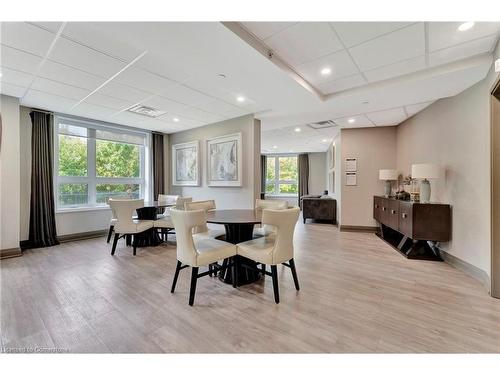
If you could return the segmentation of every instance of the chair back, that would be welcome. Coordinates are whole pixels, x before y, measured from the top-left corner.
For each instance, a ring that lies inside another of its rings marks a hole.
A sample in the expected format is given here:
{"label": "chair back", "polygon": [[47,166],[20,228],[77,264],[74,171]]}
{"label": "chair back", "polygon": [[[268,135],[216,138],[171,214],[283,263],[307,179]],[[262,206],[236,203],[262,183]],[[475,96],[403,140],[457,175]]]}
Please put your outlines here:
{"label": "chair back", "polygon": [[177,259],[183,263],[192,266],[196,266],[197,258],[198,254],[195,247],[193,239],[193,228],[206,224],[206,214],[204,210],[198,210],[190,211],[174,209],[171,209],[171,219],[175,228],[177,244]]}
{"label": "chair back", "polygon": [[273,253],[273,264],[277,264],[288,261],[293,257],[294,249],[293,245],[294,229],[299,216],[300,210],[297,206],[293,208],[280,210],[263,209],[262,223],[272,225],[276,228],[276,232]]}
{"label": "chair back", "polygon": [[116,216],[117,222],[114,226],[116,233],[132,233],[135,231],[136,227],[132,217],[135,210],[139,208],[144,207],[144,199],[116,199],[110,198],[108,202],[112,210]]}
{"label": "chair back", "polygon": [[[177,200],[179,197],[179,195],[170,195],[158,194],[158,202],[164,204],[172,205],[176,205]],[[167,216],[169,215],[170,207],[165,207],[163,214],[163,215]]]}
{"label": "chair back", "polygon": [[185,208],[185,203],[188,202],[192,202],[192,197],[185,197],[179,196],[176,201],[176,206],[174,207],[178,210],[184,210]]}
{"label": "chair back", "polygon": [[[262,210],[265,209],[282,210],[288,208],[288,202],[284,200],[270,200],[256,199],[255,210],[257,218],[262,218]],[[271,225],[262,225],[262,227],[266,233],[274,233],[277,229]]]}
{"label": "chair back", "polygon": [[110,206],[112,214],[112,219],[117,219],[116,213],[109,203],[110,200],[130,200],[131,198],[131,197],[126,195],[120,196],[122,195],[116,195],[118,196],[109,197],[109,196],[105,198],[105,200],[106,204]]}
{"label": "chair back", "polygon": [[[206,212],[216,209],[216,205],[214,200],[205,200],[203,201],[198,201],[186,202],[184,206],[185,206],[185,210],[189,211],[198,210],[203,210]],[[207,232],[209,229],[206,223],[203,225],[198,226],[193,229],[193,233],[200,233]]]}

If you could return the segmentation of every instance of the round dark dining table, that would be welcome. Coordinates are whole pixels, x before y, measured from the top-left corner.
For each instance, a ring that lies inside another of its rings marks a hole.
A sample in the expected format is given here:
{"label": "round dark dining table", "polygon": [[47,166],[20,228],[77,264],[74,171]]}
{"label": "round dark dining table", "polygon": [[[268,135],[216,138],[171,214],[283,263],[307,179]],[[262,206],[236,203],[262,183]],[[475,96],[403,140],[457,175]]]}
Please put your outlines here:
{"label": "round dark dining table", "polygon": [[[222,224],[225,228],[225,241],[234,244],[253,239],[253,234],[254,224],[261,224],[261,218],[257,215],[255,210],[251,209],[232,209],[228,210],[216,210],[207,212],[207,223]],[[239,257],[238,276],[237,285],[242,285],[252,283],[260,279],[260,272],[252,270],[257,268],[257,263],[244,257]],[[232,284],[232,273],[229,268],[220,272],[219,278],[226,283]]]}
{"label": "round dark dining table", "polygon": [[[138,220],[157,220],[157,216],[159,209],[176,206],[175,204],[157,201],[145,201],[143,207],[136,209],[137,215]],[[152,228],[144,232],[136,235],[138,241],[137,246],[140,247],[156,246],[162,243],[162,242],[155,228]]]}

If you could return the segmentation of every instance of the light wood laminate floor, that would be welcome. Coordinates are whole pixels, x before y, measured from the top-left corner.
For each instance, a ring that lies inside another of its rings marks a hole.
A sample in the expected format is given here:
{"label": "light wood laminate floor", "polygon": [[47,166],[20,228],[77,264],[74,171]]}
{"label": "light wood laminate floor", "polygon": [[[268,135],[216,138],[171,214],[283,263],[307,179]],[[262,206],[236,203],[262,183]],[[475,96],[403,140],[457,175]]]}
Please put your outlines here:
{"label": "light wood laminate floor", "polygon": [[281,304],[275,305],[271,279],[234,289],[215,278],[205,277],[199,280],[194,307],[187,306],[190,270],[181,271],[175,295],[169,292],[175,266],[175,243],[171,242],[166,246],[139,249],[136,258],[121,239],[114,258],[104,238],[67,243],[56,247],[26,251],[22,257],[1,261],[1,345],[5,348],[35,347],[56,348],[77,352],[385,352],[500,352],[500,300],[491,298],[478,281],[445,263],[406,260],[373,234],[340,232],[332,224],[298,224],[295,233],[296,263],[301,289],[296,293],[289,269],[279,266]]}

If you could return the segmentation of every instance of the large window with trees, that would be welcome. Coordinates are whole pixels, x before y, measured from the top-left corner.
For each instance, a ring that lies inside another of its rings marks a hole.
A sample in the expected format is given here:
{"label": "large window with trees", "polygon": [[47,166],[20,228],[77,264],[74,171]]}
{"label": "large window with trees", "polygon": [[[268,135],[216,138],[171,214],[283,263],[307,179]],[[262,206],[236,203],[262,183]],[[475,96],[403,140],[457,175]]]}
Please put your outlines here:
{"label": "large window with trees", "polygon": [[112,127],[101,124],[61,117],[56,117],[55,167],[55,184],[57,209],[104,206],[108,198],[117,196],[134,198],[145,197],[145,151],[148,134],[144,132]]}
{"label": "large window with trees", "polygon": [[284,156],[276,155],[268,155],[266,159],[266,194],[275,195],[298,195],[298,177],[297,156],[283,155]]}

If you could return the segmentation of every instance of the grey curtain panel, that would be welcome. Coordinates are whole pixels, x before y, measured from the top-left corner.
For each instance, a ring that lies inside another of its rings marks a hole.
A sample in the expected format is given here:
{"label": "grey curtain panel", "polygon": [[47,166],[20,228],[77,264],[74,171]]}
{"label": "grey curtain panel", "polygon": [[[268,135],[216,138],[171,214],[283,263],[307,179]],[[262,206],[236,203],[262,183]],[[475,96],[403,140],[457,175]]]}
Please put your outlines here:
{"label": "grey curtain panel", "polygon": [[154,133],[152,134],[153,172],[153,184],[154,200],[158,199],[158,194],[164,194],[164,149],[163,134],[159,133]]}
{"label": "grey curtain panel", "polygon": [[309,173],[309,159],[308,154],[300,154],[298,157],[298,191],[299,207],[300,205],[300,199],[303,195],[307,195],[309,193],[308,189]]}
{"label": "grey curtain panel", "polygon": [[261,155],[261,199],[262,197],[262,193],[265,193],[266,189],[266,184],[267,164],[267,159],[266,155]]}
{"label": "grey curtain panel", "polygon": [[29,232],[29,247],[33,248],[53,246],[59,244],[56,231],[53,180],[53,115],[36,111],[32,111],[30,114],[32,125],[32,166],[31,189],[30,215]]}

